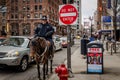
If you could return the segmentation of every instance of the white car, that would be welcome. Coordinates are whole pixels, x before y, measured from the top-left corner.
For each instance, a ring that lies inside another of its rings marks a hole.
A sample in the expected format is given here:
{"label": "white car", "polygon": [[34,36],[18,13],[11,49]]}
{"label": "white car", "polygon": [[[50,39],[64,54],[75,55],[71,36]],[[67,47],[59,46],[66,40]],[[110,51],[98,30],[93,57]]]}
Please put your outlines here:
{"label": "white car", "polygon": [[60,50],[62,50],[62,46],[60,38],[56,36],[53,36],[53,39],[55,47],[55,51]]}
{"label": "white car", "polygon": [[30,40],[28,37],[22,36],[11,36],[8,38],[0,44],[0,63],[1,67],[3,64],[3,68],[5,66],[14,66],[18,67],[17,69],[21,71],[25,71],[28,67],[28,64],[33,61],[31,57],[30,56],[30,50],[29,46]]}

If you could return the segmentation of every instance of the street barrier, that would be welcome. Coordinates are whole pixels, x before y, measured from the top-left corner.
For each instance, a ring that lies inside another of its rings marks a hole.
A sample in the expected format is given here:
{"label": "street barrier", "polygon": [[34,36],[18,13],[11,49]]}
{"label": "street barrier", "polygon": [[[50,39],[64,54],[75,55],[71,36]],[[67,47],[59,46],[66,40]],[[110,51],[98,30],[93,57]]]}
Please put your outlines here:
{"label": "street barrier", "polygon": [[87,73],[101,73],[99,74],[103,73],[103,51],[104,53],[103,44],[99,41],[94,41],[87,44]]}

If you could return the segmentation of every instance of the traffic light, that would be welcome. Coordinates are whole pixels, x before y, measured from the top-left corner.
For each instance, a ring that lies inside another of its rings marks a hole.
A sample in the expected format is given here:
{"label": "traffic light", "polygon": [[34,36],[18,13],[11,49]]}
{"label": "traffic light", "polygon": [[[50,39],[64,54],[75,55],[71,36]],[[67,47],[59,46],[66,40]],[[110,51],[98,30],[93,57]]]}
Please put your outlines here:
{"label": "traffic light", "polygon": [[[68,0],[68,3],[72,4],[74,1],[75,0]],[[67,4],[67,0],[62,0],[63,4]]]}
{"label": "traffic light", "polygon": [[71,5],[74,1],[75,0],[69,0],[69,2]]}
{"label": "traffic light", "polygon": [[62,0],[63,4],[66,4],[68,2],[66,0]]}

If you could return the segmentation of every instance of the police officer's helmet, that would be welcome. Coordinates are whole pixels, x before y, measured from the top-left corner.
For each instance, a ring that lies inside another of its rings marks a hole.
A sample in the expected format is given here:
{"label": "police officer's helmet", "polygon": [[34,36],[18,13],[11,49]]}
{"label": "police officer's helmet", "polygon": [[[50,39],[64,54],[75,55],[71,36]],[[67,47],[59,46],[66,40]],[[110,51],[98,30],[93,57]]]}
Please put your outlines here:
{"label": "police officer's helmet", "polygon": [[41,20],[47,20],[47,16],[42,16]]}

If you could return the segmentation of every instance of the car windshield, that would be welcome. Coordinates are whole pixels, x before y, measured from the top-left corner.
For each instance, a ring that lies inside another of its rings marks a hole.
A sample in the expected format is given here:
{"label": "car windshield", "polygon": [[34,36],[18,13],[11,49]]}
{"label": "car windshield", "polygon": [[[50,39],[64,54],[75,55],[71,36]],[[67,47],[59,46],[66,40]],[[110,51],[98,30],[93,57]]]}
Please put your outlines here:
{"label": "car windshield", "polygon": [[1,43],[1,45],[8,46],[12,46],[19,47],[24,43],[24,39],[22,38],[9,38],[7,39]]}

